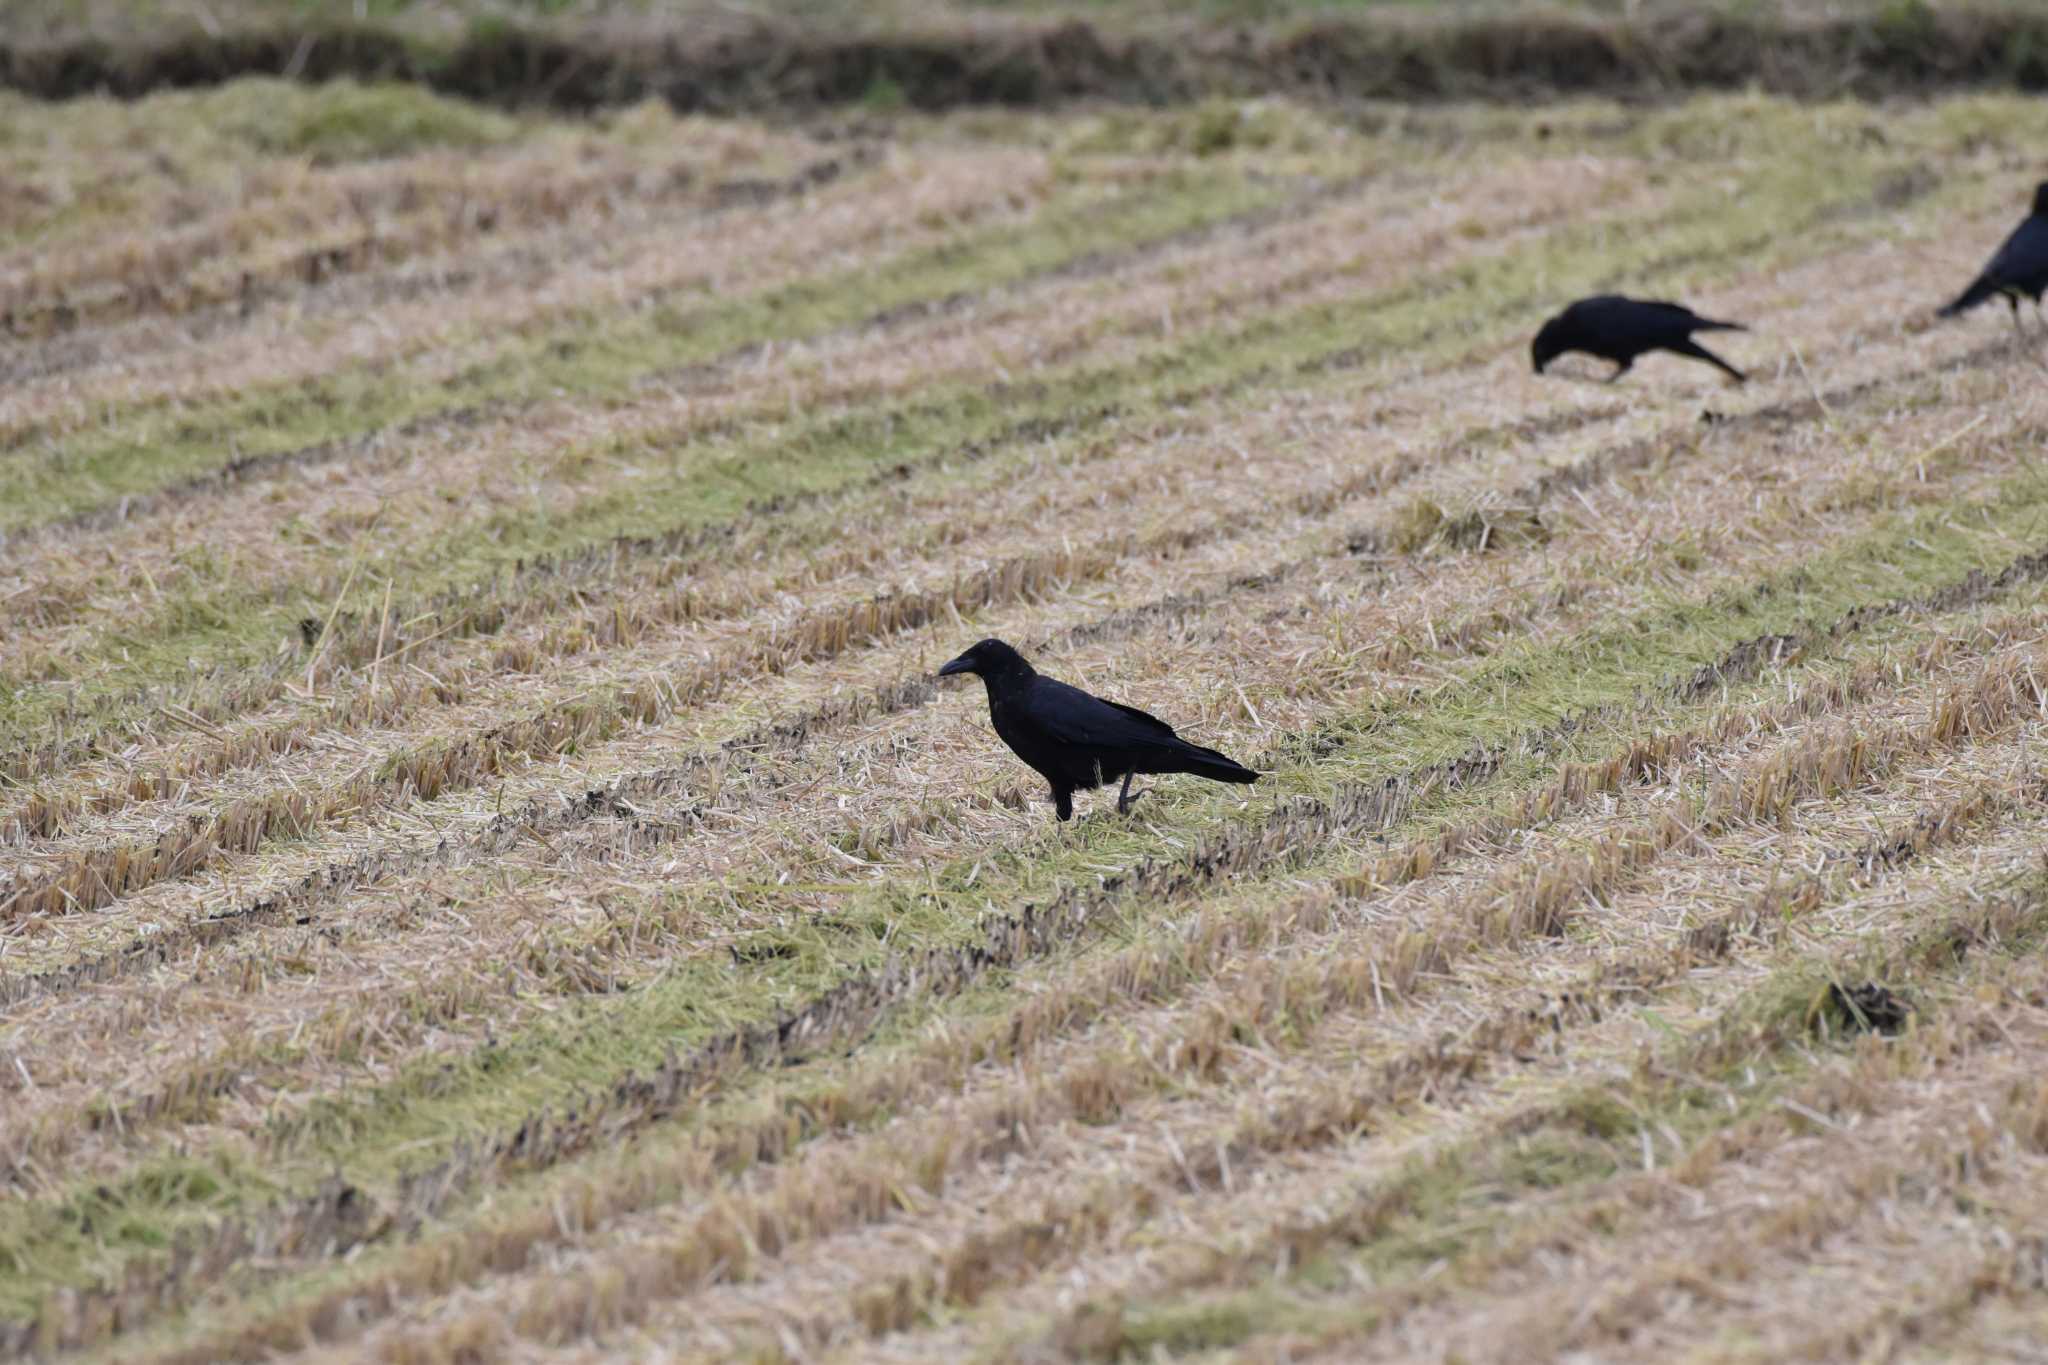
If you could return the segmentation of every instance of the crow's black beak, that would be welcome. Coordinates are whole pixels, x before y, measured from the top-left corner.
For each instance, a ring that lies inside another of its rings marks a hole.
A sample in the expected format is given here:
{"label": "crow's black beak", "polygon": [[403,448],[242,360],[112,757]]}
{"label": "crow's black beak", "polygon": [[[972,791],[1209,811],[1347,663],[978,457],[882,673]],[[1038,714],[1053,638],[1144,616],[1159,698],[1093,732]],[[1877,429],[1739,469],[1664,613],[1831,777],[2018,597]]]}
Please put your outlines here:
{"label": "crow's black beak", "polygon": [[940,668],[937,675],[941,677],[964,673],[976,672],[975,660],[964,654],[951,660]]}

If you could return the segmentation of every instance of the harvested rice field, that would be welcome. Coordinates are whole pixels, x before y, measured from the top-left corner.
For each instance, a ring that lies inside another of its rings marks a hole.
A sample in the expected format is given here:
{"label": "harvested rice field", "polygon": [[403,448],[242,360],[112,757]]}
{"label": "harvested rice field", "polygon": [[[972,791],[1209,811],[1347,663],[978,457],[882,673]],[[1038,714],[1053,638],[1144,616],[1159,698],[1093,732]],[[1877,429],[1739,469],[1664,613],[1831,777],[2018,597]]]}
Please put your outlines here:
{"label": "harvested rice field", "polygon": [[[2038,1360],[2048,1333],[2048,338],[2018,339],[2002,305],[1937,322],[2043,179],[2048,104],[1989,93],[1879,106],[1723,93],[1667,103],[1322,107],[1286,101],[719,120],[648,104],[582,117],[507,113],[404,87],[243,82],[126,102],[0,103],[0,1355],[88,1361]],[[1068,824],[992,732],[981,686],[934,670],[984,635],[1261,770],[1256,787],[1168,777],[1127,817],[1094,791]],[[1654,355],[1613,386],[1585,356],[1531,373],[1529,336],[1572,297],[1625,290],[1750,324],[1712,340],[1752,381]]]}

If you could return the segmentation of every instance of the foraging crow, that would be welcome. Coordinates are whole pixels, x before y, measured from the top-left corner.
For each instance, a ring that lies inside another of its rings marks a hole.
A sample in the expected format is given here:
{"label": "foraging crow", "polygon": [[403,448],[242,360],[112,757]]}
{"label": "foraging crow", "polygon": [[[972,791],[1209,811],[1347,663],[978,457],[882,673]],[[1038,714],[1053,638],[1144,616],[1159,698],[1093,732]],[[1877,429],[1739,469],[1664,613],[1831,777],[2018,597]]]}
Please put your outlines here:
{"label": "foraging crow", "polygon": [[2009,303],[2015,328],[2025,332],[2020,322],[2019,306],[2022,295],[2031,298],[2040,313],[2043,292],[2048,289],[2048,182],[2042,182],[2035,190],[2030,215],[2008,237],[1979,276],[1959,297],[1938,311],[1941,317],[1953,317],[1996,295],[2003,295]]}
{"label": "foraging crow", "polygon": [[1649,350],[1660,349],[1712,363],[1739,383],[1747,381],[1745,374],[1690,339],[1695,331],[1748,330],[1740,324],[1706,319],[1675,303],[1631,299],[1614,294],[1581,299],[1545,323],[1532,344],[1534,367],[1539,375],[1556,355],[1576,350],[1604,358],[1618,365],[1606,382],[1617,380],[1630,369],[1637,357]]}
{"label": "foraging crow", "polygon": [[1098,698],[1067,684],[1038,674],[1014,648],[999,639],[985,639],[940,668],[939,677],[974,672],[985,681],[994,728],[1008,746],[1049,782],[1059,821],[1071,819],[1073,791],[1094,788],[1122,777],[1117,809],[1124,814],[1142,793],[1129,790],[1135,774],[1189,773],[1224,782],[1253,783],[1260,775],[1215,750],[1194,745],[1178,737],[1171,726],[1140,710]]}

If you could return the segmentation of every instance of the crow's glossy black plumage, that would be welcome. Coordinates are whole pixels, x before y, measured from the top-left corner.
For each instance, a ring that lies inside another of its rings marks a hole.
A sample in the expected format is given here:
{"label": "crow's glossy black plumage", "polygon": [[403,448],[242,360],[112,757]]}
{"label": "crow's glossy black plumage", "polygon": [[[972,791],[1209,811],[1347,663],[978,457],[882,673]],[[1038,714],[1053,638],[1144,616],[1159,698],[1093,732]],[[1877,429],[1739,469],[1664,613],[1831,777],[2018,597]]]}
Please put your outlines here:
{"label": "crow's glossy black plumage", "polygon": [[2009,303],[2015,327],[2020,327],[2019,306],[2022,296],[2031,299],[2039,311],[2044,290],[2048,290],[2048,182],[2042,182],[2035,190],[2030,215],[2010,234],[1977,278],[1954,300],[1938,312],[1941,317],[1955,316],[1995,296],[2004,296]]}
{"label": "crow's glossy black plumage", "polygon": [[939,676],[975,673],[985,682],[994,729],[1014,753],[1048,780],[1059,820],[1072,818],[1072,793],[1122,779],[1117,808],[1123,814],[1142,792],[1130,792],[1132,775],[1186,773],[1225,782],[1252,783],[1260,776],[1217,751],[1178,738],[1172,727],[1143,711],[1099,698],[1036,672],[1015,649],[999,639],[985,639],[941,667]]}
{"label": "crow's glossy black plumage", "polygon": [[1545,323],[1532,343],[1533,366],[1538,374],[1557,356],[1572,350],[1611,360],[1618,368],[1607,377],[1610,382],[1623,376],[1643,352],[1660,349],[1710,363],[1741,383],[1747,376],[1730,364],[1690,339],[1694,332],[1747,329],[1740,324],[1704,318],[1676,303],[1632,299],[1616,295],[1602,295],[1579,300]]}

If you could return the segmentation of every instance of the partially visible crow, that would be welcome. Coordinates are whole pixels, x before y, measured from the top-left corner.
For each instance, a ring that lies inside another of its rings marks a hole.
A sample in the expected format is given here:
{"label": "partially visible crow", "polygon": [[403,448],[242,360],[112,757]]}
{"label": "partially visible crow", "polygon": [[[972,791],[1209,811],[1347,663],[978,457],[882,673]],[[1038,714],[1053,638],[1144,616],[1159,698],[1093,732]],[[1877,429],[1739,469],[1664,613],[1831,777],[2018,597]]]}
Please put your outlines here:
{"label": "partially visible crow", "polygon": [[979,674],[986,686],[994,729],[1010,748],[1049,782],[1059,821],[1072,818],[1072,793],[1123,779],[1116,809],[1124,814],[1142,793],[1129,790],[1133,774],[1187,773],[1225,782],[1252,784],[1260,775],[1216,751],[1180,739],[1171,726],[1140,710],[1100,698],[1038,673],[1011,645],[994,638],[983,640],[939,669],[939,677],[965,673]]}
{"label": "partially visible crow", "polygon": [[2030,215],[2010,234],[1981,273],[1963,293],[1939,311],[1939,316],[1950,317],[1961,313],[1994,296],[2003,295],[2009,303],[2015,328],[2021,330],[2019,306],[2022,295],[2032,299],[2039,313],[2044,290],[2048,290],[2048,182],[2042,182],[2035,190]]}
{"label": "partially visible crow", "polygon": [[1618,380],[1644,352],[1661,349],[1711,363],[1739,383],[1747,381],[1742,372],[1690,339],[1695,331],[1748,330],[1740,324],[1707,319],[1676,303],[1636,300],[1613,294],[1580,299],[1544,324],[1531,345],[1535,371],[1540,374],[1551,360],[1567,351],[1580,351],[1606,359],[1618,365],[1606,382]]}

